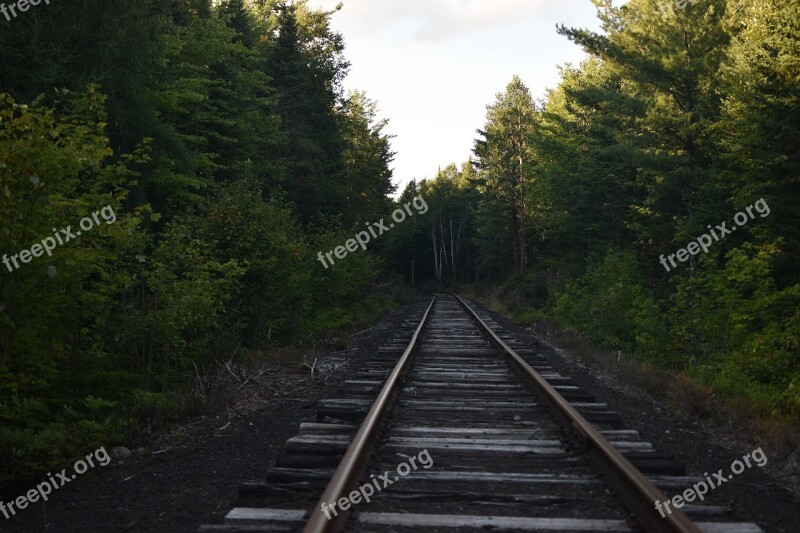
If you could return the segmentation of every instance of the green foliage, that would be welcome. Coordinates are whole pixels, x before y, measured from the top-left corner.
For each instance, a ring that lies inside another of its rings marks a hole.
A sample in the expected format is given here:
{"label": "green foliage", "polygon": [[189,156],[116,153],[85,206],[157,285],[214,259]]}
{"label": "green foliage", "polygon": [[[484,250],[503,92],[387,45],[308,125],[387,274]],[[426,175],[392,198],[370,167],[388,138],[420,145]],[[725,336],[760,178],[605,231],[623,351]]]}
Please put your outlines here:
{"label": "green foliage", "polygon": [[[312,259],[308,265],[309,275],[307,311],[302,318],[305,329],[320,334],[327,330],[339,330],[351,325],[358,314],[356,310],[369,292],[365,288],[376,281],[382,270],[380,260],[373,255],[360,249],[326,269],[316,260],[317,251],[325,253],[353,238],[353,234],[342,230],[318,233],[310,242],[307,253],[303,256]],[[334,305],[322,305],[326,302],[335,303]]]}
{"label": "green foliage", "polygon": [[731,183],[731,193],[738,205],[749,203],[754,198],[765,197],[776,211],[788,216],[773,216],[746,230],[763,242],[782,241],[782,252],[774,265],[778,285],[788,285],[797,282],[797,265],[800,260],[800,226],[797,222],[797,202],[800,179],[800,159],[797,154],[800,143],[800,95],[797,90],[797,81],[800,77],[800,40],[796,37],[800,31],[800,6],[795,2],[776,2],[758,0],[753,2],[736,2],[736,8],[740,15],[731,22],[735,32],[728,56],[721,73],[725,88],[722,116],[716,132],[724,152],[721,164],[724,179]]}
{"label": "green foliage", "polygon": [[130,392],[129,373],[114,371],[115,357],[109,349],[106,328],[115,321],[116,300],[131,284],[126,272],[132,253],[144,240],[137,228],[147,206],[130,211],[121,208],[134,174],[127,166],[147,161],[142,151],[113,164],[107,161],[112,152],[104,135],[104,97],[92,87],[84,93],[61,92],[54,107],[45,106],[40,98],[29,105],[18,104],[7,94],[0,94],[0,187],[3,191],[0,214],[5,222],[0,238],[0,248],[11,256],[53,234],[51,228],[76,227],[80,219],[109,204],[117,216],[114,225],[102,224],[78,238],[57,247],[51,256],[36,258],[13,272],[4,271],[0,279],[0,443],[1,484],[42,469],[53,468],[86,449],[96,449],[98,442],[116,439],[131,422],[126,409],[118,405]]}
{"label": "green foliage", "polygon": [[411,182],[392,208],[403,210],[407,204],[414,214],[393,230],[386,242],[391,245],[391,260],[395,270],[403,272],[405,279],[413,285],[419,280],[431,277],[441,284],[453,284],[460,280],[468,281],[476,259],[474,242],[476,238],[474,220],[480,194],[473,188],[475,173],[471,162],[466,162],[460,169],[453,164],[441,169],[433,180],[424,180],[419,184]]}
{"label": "green foliage", "polygon": [[[656,0],[632,0],[621,7],[595,1],[604,34],[562,26],[558,31],[584,48],[592,56],[579,67],[564,66],[560,86],[548,92],[541,114],[529,120],[532,175],[527,184],[528,219],[537,231],[527,236],[529,248],[536,250],[531,275],[514,279],[507,285],[515,296],[514,313],[529,321],[542,308],[603,346],[624,350],[694,376],[718,391],[740,396],[764,412],[794,416],[798,414],[798,270],[798,111],[798,7],[795,3],[709,1],[662,13]],[[710,253],[691,258],[683,270],[667,273],[659,265],[659,255],[672,252],[763,196],[773,214],[715,243]],[[501,234],[496,217],[477,217],[479,253],[490,251],[494,268],[505,262],[500,247],[490,237]],[[544,285],[551,298],[549,308],[543,305],[536,285]],[[514,135],[506,132],[499,141],[510,142]],[[478,205],[489,205],[485,194]]]}
{"label": "green foliage", "polygon": [[271,10],[276,19],[272,51],[267,72],[280,95],[276,109],[280,117],[284,139],[282,154],[287,164],[287,176],[284,186],[303,223],[321,223],[325,220],[324,213],[342,213],[347,209],[346,199],[344,151],[346,146],[335,109],[341,79],[349,67],[342,57],[343,43],[340,35],[330,31],[327,16],[314,16],[303,2],[298,5],[275,2]]}
{"label": "green foliage", "polygon": [[516,324],[526,327],[533,326],[538,322],[547,318],[548,315],[539,309],[531,308],[520,308],[516,311],[512,311],[512,315]]}
{"label": "green foliage", "polygon": [[479,170],[477,178],[483,192],[494,200],[511,219],[514,235],[514,263],[521,273],[525,271],[529,262],[527,245],[528,237],[527,217],[529,208],[526,204],[529,191],[536,186],[536,177],[532,171],[535,155],[530,146],[530,138],[537,126],[537,111],[529,90],[518,76],[514,76],[504,92],[497,95],[495,103],[488,107],[485,129],[479,131],[482,138],[475,141],[474,153],[477,158],[475,165]]}
{"label": "green foliage", "polygon": [[76,409],[64,406],[60,409],[50,408],[41,400],[24,399],[15,396],[0,406],[0,486],[29,477],[34,473],[57,470],[96,449],[99,442],[113,442],[132,426],[133,419],[108,415],[107,409],[115,407],[115,403],[88,396]]}
{"label": "green foliage", "polygon": [[395,155],[390,146],[391,136],[384,133],[389,120],[377,118],[377,104],[361,92],[355,92],[348,95],[344,102],[340,111],[340,118],[345,143],[344,160],[347,173],[347,217],[343,222],[347,227],[363,220],[377,220],[390,211],[389,195],[395,192],[395,188],[391,181],[392,173],[390,167]]}
{"label": "green foliage", "polygon": [[260,351],[273,344],[316,340],[329,331],[350,327],[391,305],[390,297],[365,297],[384,266],[371,252],[357,253],[327,271],[316,260],[317,250],[329,250],[352,237],[351,224],[391,211],[391,153],[385,120],[377,119],[377,105],[359,92],[344,98],[341,83],[348,69],[342,37],[330,28],[330,12],[313,10],[306,2],[223,0],[134,1],[79,0],[73,5],[50,5],[47,17],[22,17],[0,35],[0,253],[13,255],[52,235],[52,228],[76,227],[80,219],[110,204],[117,222],[102,224],[13,272],[0,267],[0,485],[56,467],[71,457],[119,440],[145,420],[149,427],[181,413],[198,375],[243,351]]}
{"label": "green foliage", "polygon": [[[780,255],[779,247],[746,245],[729,252],[723,268],[705,271],[681,284],[673,296],[671,338],[674,357],[688,357],[684,365],[698,369],[700,375],[717,389],[753,395],[760,398],[759,405],[769,411],[785,411],[796,414],[799,410],[797,385],[800,381],[800,358],[797,350],[800,337],[800,284],[778,290],[772,277],[773,266]],[[687,355],[684,348],[692,345],[692,351]]]}
{"label": "green foliage", "polygon": [[512,279],[508,286],[510,290],[514,293],[515,300],[520,300],[539,309],[543,308],[547,304],[549,297],[549,290],[545,279],[533,273],[528,273]]}
{"label": "green foliage", "polygon": [[554,309],[556,316],[571,326],[586,333],[591,341],[603,346],[646,354],[655,352],[663,338],[664,326],[654,299],[644,285],[635,257],[629,253],[621,253],[610,251],[597,264],[590,264],[585,275],[578,280],[568,282],[564,291],[558,295]]}

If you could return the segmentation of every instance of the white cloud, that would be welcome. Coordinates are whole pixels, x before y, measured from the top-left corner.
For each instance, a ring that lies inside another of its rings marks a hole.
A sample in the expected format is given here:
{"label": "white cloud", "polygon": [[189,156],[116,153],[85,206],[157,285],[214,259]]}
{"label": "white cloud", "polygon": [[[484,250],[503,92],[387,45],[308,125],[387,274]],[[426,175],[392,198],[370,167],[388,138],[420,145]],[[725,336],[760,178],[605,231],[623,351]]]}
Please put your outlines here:
{"label": "white cloud", "polygon": [[[342,11],[337,17],[341,17],[342,23],[354,29],[382,31],[399,26],[412,35],[405,35],[423,41],[440,40],[528,20],[549,17],[575,9],[589,0],[377,0],[342,0],[344,4]],[[340,0],[317,0],[311,2],[327,9],[333,9]]]}

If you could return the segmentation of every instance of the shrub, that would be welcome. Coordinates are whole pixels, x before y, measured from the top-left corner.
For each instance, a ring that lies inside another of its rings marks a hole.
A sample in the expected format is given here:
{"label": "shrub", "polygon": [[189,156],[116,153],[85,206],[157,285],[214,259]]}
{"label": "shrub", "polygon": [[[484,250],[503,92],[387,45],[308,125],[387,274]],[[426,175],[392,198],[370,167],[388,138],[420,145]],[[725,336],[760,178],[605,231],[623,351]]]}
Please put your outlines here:
{"label": "shrub", "polygon": [[613,349],[621,349],[645,355],[654,355],[663,341],[664,324],[659,316],[657,304],[645,286],[637,270],[634,254],[611,251],[600,261],[590,266],[583,277],[567,283],[565,290],[557,296],[554,311],[556,317],[568,325],[584,332],[593,343]]}

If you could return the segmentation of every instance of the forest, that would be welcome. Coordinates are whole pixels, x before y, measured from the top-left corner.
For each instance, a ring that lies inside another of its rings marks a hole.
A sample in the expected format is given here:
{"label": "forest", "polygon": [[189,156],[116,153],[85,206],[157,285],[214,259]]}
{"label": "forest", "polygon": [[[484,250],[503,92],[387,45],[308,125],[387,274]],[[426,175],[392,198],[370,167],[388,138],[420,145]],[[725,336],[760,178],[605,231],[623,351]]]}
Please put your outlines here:
{"label": "forest", "polygon": [[[485,124],[477,131],[471,157],[396,191],[389,121],[365,92],[343,90],[348,68],[344,37],[330,28],[333,12],[315,10],[304,0],[77,0],[53,3],[1,27],[0,53],[0,253],[21,258],[16,269],[0,265],[0,486],[34,476],[105,442],[116,443],[158,421],[198,414],[214,393],[196,387],[220,362],[256,356],[275,347],[299,345],[344,330],[403,303],[402,287],[443,291],[501,289],[516,320],[528,325],[545,318],[580,333],[597,346],[626,354],[692,381],[758,415],[796,427],[800,411],[800,225],[800,4],[786,0],[703,0],[679,9],[651,0],[631,0],[622,6],[595,0],[603,33],[563,26],[554,30],[588,52],[583,64],[560,66],[560,85],[536,97],[517,76],[487,106]],[[421,196],[427,208],[333,268],[321,268],[317,257]],[[106,209],[116,216],[95,218],[92,230],[49,249],[44,241]]]}

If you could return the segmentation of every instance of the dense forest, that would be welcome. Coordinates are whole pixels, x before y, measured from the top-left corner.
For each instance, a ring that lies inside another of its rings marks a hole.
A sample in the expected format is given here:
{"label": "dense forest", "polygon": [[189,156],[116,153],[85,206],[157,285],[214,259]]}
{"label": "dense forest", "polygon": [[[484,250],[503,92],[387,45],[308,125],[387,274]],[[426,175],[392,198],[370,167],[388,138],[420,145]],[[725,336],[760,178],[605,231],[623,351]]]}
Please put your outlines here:
{"label": "dense forest", "polygon": [[632,0],[622,7],[595,0],[604,33],[598,34],[579,28],[559,27],[557,32],[584,48],[590,57],[580,66],[563,66],[560,84],[538,101],[516,76],[487,108],[486,124],[477,134],[471,161],[441,169],[435,179],[412,184],[402,197],[423,193],[431,207],[426,226],[407,231],[394,250],[393,262],[404,271],[407,280],[433,275],[441,283],[504,282],[513,313],[525,323],[547,316],[586,335],[594,344],[623,352],[688,377],[713,392],[737,399],[741,408],[797,426],[800,402],[800,155],[800,6],[797,2],[766,0],[710,0],[665,8],[654,0]]}
{"label": "dense forest", "polygon": [[[38,259],[23,254],[0,273],[0,482],[57,466],[74,453],[116,440],[159,413],[185,410],[189,388],[196,392],[196,380],[223,362],[274,344],[299,343],[391,305],[370,294],[370,286],[382,274],[377,257],[359,253],[327,271],[316,262],[316,252],[342,243],[352,225],[390,213],[392,184],[390,140],[373,102],[363,93],[344,93],[341,82],[348,70],[342,36],[329,29],[329,13],[309,9],[305,3],[186,0],[82,0],[54,3],[4,26],[0,35],[0,249],[9,258],[68,227],[73,237]],[[107,205],[116,216],[113,223],[103,219],[91,232],[76,233],[80,221]]]}
{"label": "dense forest", "polygon": [[[0,251],[13,260],[0,266],[0,485],[52,468],[101,442],[117,442],[162,412],[186,413],[197,381],[220,363],[274,346],[302,343],[399,303],[372,290],[387,279],[448,290],[467,285],[502,285],[513,292],[516,316],[529,321],[546,315],[585,334],[592,342],[686,374],[713,390],[745,399],[748,408],[795,422],[800,414],[800,256],[800,4],[786,0],[703,0],[680,9],[660,6],[658,0],[631,0],[623,6],[595,0],[604,33],[560,26],[557,31],[589,53],[584,64],[561,67],[561,83],[538,100],[516,76],[487,108],[485,125],[477,132],[471,160],[441,169],[435,179],[413,182],[394,200],[391,137],[375,103],[363,92],[345,92],[342,83],[349,69],[343,37],[330,28],[331,13],[312,9],[306,1],[252,0],[78,0],[55,3],[4,26],[0,35]],[[324,269],[316,258],[421,195],[428,207],[361,252]],[[88,232],[82,222],[99,211],[104,215]],[[84,228],[62,244],[62,234]]]}

